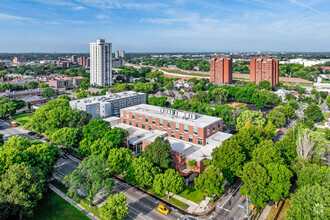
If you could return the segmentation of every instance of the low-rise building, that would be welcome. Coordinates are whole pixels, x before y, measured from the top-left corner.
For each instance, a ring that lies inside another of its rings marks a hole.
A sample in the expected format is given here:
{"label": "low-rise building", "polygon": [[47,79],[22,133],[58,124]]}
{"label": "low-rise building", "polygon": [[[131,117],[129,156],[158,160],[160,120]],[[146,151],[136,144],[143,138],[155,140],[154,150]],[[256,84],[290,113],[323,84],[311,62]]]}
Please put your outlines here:
{"label": "low-rise building", "polygon": [[125,108],[131,106],[142,104],[147,102],[147,95],[144,93],[139,93],[131,91],[126,92],[111,94],[107,94],[107,95],[88,98],[78,100],[74,100],[70,101],[70,107],[74,109],[75,108],[90,113],[94,119],[111,117],[112,116],[119,116],[120,112],[120,109]]}
{"label": "low-rise building", "polygon": [[[143,104],[125,108],[120,110],[120,120],[121,124],[115,125],[129,131],[130,135],[128,139],[128,144],[130,149],[137,154],[147,146],[153,142],[158,136],[166,137],[170,142],[172,150],[172,157],[175,169],[179,171],[181,175],[186,176],[194,172],[201,173],[205,168],[202,161],[206,159],[212,159],[211,154],[214,148],[220,145],[225,140],[231,137],[231,134],[223,133],[223,120],[224,119],[190,112]],[[193,160],[196,161],[196,167],[192,170],[187,166],[188,162]]]}
{"label": "low-rise building", "polygon": [[[42,96],[42,92],[46,89],[44,88],[38,88],[36,89],[32,89],[17,91],[8,92],[0,93],[0,96],[3,96],[15,99],[18,98],[28,97],[37,96]],[[55,93],[56,92],[60,91],[58,89],[54,89]]]}

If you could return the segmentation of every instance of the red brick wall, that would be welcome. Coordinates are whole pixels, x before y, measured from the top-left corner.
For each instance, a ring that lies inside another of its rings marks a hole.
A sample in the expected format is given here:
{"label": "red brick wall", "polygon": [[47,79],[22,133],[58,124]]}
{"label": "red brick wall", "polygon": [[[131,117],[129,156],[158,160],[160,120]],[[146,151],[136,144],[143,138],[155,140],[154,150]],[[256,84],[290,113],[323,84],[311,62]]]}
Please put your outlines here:
{"label": "red brick wall", "polygon": [[216,58],[210,60],[210,82],[221,83],[232,83],[232,59],[230,58],[228,58],[216,56]]}

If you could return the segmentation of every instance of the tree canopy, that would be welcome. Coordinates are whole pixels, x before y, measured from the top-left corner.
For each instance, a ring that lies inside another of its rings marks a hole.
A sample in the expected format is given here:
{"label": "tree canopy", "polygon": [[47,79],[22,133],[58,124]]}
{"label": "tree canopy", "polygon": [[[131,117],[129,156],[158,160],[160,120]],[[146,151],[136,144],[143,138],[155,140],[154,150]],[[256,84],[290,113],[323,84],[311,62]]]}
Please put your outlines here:
{"label": "tree canopy", "polygon": [[172,165],[171,151],[171,147],[169,141],[163,137],[157,137],[154,142],[149,145],[146,146],[142,154],[146,159],[148,161],[160,167],[161,168],[167,169],[171,167]]}
{"label": "tree canopy", "polygon": [[99,208],[100,215],[103,219],[112,220],[123,220],[129,212],[129,210],[126,204],[126,196],[121,192],[122,193],[110,195],[106,200],[104,204]]}

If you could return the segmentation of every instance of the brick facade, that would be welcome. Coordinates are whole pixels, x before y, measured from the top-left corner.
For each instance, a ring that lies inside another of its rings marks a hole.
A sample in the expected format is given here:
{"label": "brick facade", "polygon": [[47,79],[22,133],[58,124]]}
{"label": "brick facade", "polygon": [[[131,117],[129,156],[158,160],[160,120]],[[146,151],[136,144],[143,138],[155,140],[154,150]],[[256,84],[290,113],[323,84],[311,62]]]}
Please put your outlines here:
{"label": "brick facade", "polygon": [[231,84],[232,82],[232,59],[218,56],[215,57],[217,58],[211,59],[210,64],[210,82],[219,83],[227,83]]}
{"label": "brick facade", "polygon": [[262,58],[254,58],[250,60],[250,82],[254,82],[258,85],[260,81],[266,80],[270,82],[272,87],[279,83],[279,63],[277,59],[273,59],[268,56],[264,57],[266,58],[260,57]]}

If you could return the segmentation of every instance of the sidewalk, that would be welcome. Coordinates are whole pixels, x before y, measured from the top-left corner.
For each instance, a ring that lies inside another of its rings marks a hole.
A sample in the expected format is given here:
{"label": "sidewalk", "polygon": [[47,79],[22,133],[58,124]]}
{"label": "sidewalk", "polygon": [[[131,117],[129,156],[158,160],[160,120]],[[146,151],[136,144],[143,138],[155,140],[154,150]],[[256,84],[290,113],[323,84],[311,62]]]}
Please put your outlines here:
{"label": "sidewalk", "polygon": [[93,220],[101,220],[98,218],[93,214],[79,204],[74,202],[73,201],[72,199],[67,196],[62,192],[54,186],[51,184],[49,184],[49,188],[64,199],[68,202],[74,206],[79,210],[82,212],[88,217]]}
{"label": "sidewalk", "polygon": [[271,209],[271,206],[267,205],[264,209],[262,213],[259,218],[259,220],[266,220],[267,217]]}
{"label": "sidewalk", "polygon": [[205,212],[207,210],[209,202],[212,199],[208,197],[206,197],[198,204],[184,198],[180,196],[176,195],[171,192],[170,193],[170,197],[172,197],[190,206],[188,208],[186,211],[189,213],[196,213],[194,214]]}

